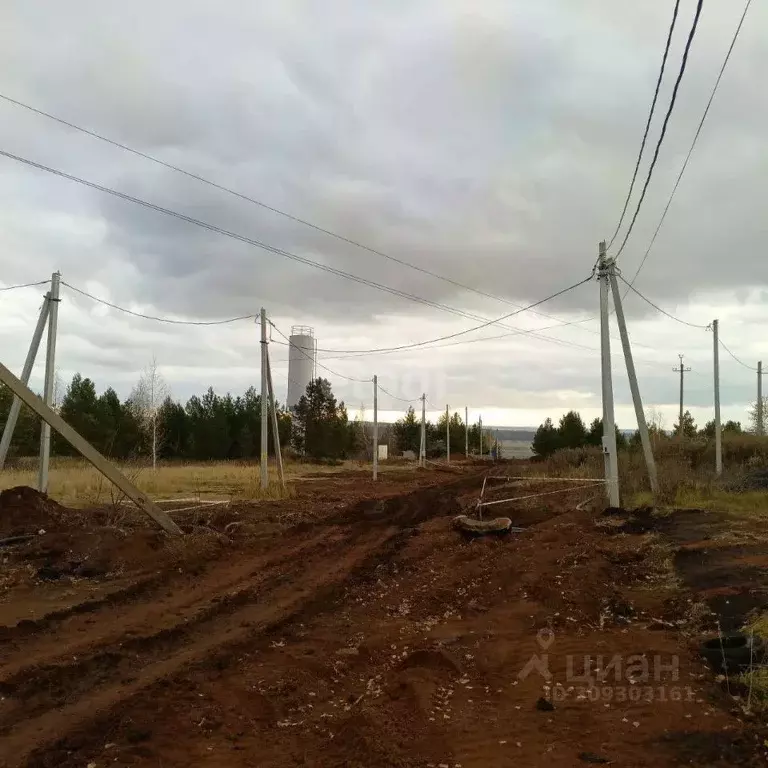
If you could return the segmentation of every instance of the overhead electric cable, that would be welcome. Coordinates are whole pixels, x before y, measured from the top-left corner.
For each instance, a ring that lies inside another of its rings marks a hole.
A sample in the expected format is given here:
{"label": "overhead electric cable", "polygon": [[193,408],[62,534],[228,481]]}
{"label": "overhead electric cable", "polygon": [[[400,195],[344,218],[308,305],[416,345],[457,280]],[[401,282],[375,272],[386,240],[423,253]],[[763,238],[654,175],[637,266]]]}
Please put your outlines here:
{"label": "overhead electric cable", "polygon": [[[4,94],[0,93],[0,99],[106,143],[125,151],[231,195],[295,222],[363,250],[473,293],[511,306],[520,307],[520,305],[500,296],[479,289],[392,255],[277,208],[255,198],[249,196],[149,154],[64,119]],[[594,319],[590,317],[572,321],[563,322],[563,326],[576,325]],[[543,313],[537,313],[550,319],[559,320],[555,316]],[[599,330],[585,329],[593,333],[599,334]]]}
{"label": "overhead electric cable", "polygon": [[41,281],[22,284],[18,284],[4,287],[0,288],[0,291],[7,291],[19,289],[23,288],[34,287],[44,285],[50,283],[50,279]]}
{"label": "overhead electric cable", "polygon": [[[5,151],[0,149],[0,155],[35,168],[114,196],[216,233],[248,244],[335,275],[421,304],[446,311],[453,314],[475,320],[484,319],[480,316],[414,295],[321,263],[214,225],[98,184]],[[506,315],[509,317],[537,306],[541,301]],[[500,321],[494,320],[490,323],[495,323]]]}
{"label": "overhead electric cable", "polygon": [[692,142],[656,229],[641,261],[630,283],[633,285],[644,265],[655,243],[690,160],[698,140],[723,76],[740,33],[751,4],[752,0],[747,0],[746,4],[717,77],[705,109],[698,126]]}
{"label": "overhead electric cable", "polygon": [[686,321],[664,310],[645,296],[633,286],[629,283],[619,274],[618,276],[620,280],[628,286],[628,290],[630,290],[659,312],[669,318],[679,323],[693,328],[705,330],[711,326],[707,325],[697,324]]}
{"label": "overhead electric cable", "polygon": [[623,251],[631,234],[645,198],[666,133],[669,121],[675,106],[678,90],[685,72],[689,53],[695,35],[703,4],[703,0],[698,0],[693,22],[685,47],[679,71],[673,90],[670,102],[662,127],[644,185],[633,216],[622,243],[614,258],[617,259]]}
{"label": "overhead electric cable", "polygon": [[718,339],[720,344],[731,357],[739,364],[753,372],[757,372],[759,370],[755,367],[751,366],[738,358],[722,340],[723,339]]}
{"label": "overhead electric cable", "polygon": [[639,152],[629,188],[620,217],[615,230],[606,248],[611,248],[617,236],[625,217],[637,177],[647,140],[665,70],[667,60],[679,10],[680,0],[676,0],[671,23],[669,29],[660,69],[657,80],[654,94],[641,143]]}
{"label": "overhead electric cable", "polygon": [[169,318],[149,315],[131,310],[120,306],[91,294],[62,280],[61,284],[78,293],[96,302],[114,309],[129,315],[149,320],[168,324],[198,326],[213,326],[234,323],[242,320],[259,319],[257,314],[244,315],[226,319],[210,321],[200,321],[173,319]]}
{"label": "overhead electric cable", "polygon": [[372,379],[361,379],[348,376],[337,372],[318,362],[315,356],[309,354],[301,347],[291,342],[289,337],[278,327],[270,319],[268,321],[272,328],[286,340],[290,348],[295,349],[312,362],[318,367],[322,368],[335,376],[357,383],[372,383]]}
{"label": "overhead electric cable", "polygon": [[501,322],[515,315],[553,299],[592,280],[592,274],[590,276],[547,297],[499,318],[488,320],[474,327],[450,334],[423,341],[401,345],[363,350],[334,350],[318,348],[318,352],[336,353],[369,354],[382,352],[399,351],[428,345],[437,342],[455,338]]}

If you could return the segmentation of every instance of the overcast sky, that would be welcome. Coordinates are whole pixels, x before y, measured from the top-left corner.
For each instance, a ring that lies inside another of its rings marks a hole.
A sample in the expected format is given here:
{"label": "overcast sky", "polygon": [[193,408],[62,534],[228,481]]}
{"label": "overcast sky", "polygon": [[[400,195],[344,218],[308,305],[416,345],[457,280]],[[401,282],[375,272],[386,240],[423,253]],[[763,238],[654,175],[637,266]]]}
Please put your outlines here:
{"label": "overcast sky", "polygon": [[[610,237],[620,214],[650,104],[671,14],[672,0],[476,0],[209,2],[197,0],[108,4],[94,0],[6,0],[0,22],[0,92],[456,282],[442,281],[341,241],[0,100],[0,149],[152,202],[267,244],[472,315],[499,317],[588,276],[600,241]],[[477,325],[477,321],[368,287],[0,157],[0,286],[45,279],[57,268],[71,284],[126,307],[152,314],[205,321],[267,310],[277,327],[314,326],[320,349],[339,350],[394,346],[446,335]],[[718,316],[725,344],[751,366],[767,356],[768,94],[759,74],[768,70],[768,5],[754,3],[683,181],[636,286],[662,308],[704,326]],[[374,356],[321,353],[322,372],[351,409],[372,404],[371,385],[348,382],[337,374],[368,380],[375,372],[388,392],[411,399],[425,391],[436,409],[448,404],[497,425],[531,425],[575,407],[589,419],[600,414],[599,322],[555,327],[598,314],[598,285],[591,282],[554,301],[508,321],[511,327],[544,332]],[[238,393],[259,380],[258,327],[251,321],[205,328],[173,327],[122,315],[63,288],[56,365],[65,381],[77,370],[125,396],[153,355],[176,397],[183,399],[208,387]],[[634,275],[669,196],[744,6],[734,0],[708,0],[646,202],[619,265],[628,278]],[[686,402],[700,423],[712,418],[712,334],[667,320],[630,293],[626,308],[645,405],[676,419],[678,352],[692,369],[686,380]],[[20,371],[44,288],[0,292],[0,360]],[[756,375],[722,353],[723,417],[742,420],[756,390]],[[684,0],[651,141],[655,145],[696,3]],[[618,341],[614,341],[614,383],[619,426],[635,425]],[[270,346],[278,394],[285,399],[287,349]],[[405,406],[381,394],[384,415],[395,418]],[[465,342],[512,331],[492,327],[454,340]],[[455,285],[459,282],[505,301],[483,297]],[[32,382],[39,389],[43,370],[37,365]]]}

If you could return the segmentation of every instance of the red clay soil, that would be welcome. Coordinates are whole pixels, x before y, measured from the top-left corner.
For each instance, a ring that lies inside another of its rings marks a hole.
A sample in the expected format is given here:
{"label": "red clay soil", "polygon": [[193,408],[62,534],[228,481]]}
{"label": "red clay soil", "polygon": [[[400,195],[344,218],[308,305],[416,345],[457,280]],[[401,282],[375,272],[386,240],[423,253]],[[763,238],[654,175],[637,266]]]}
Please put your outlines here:
{"label": "red clay soil", "polygon": [[[605,763],[624,766],[724,766],[765,764],[764,744],[732,699],[725,697],[674,621],[684,619],[686,596],[669,578],[668,561],[655,533],[614,534],[594,511],[575,511],[576,500],[553,496],[502,510],[527,531],[502,538],[464,539],[450,525],[478,489],[482,478],[476,471],[457,477],[424,473],[415,482],[389,477],[377,488],[361,476],[324,480],[287,502],[237,509],[239,527],[215,529],[216,548],[197,552],[198,529],[183,543],[164,543],[156,550],[157,568],[84,579],[67,574],[58,579],[76,591],[83,581],[113,590],[5,628],[0,647],[0,765],[9,767],[164,766],[366,767],[573,766]],[[573,677],[593,669],[618,655],[623,663],[594,687]],[[648,682],[638,678],[643,656],[659,677]],[[667,662],[678,656],[675,676]]]}

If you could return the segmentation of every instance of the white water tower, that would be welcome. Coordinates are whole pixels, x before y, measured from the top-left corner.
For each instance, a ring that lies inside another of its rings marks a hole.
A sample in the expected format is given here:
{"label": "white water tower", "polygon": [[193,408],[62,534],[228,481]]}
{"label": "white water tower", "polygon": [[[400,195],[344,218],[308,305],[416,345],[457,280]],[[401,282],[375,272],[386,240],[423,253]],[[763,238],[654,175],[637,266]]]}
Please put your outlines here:
{"label": "white water tower", "polygon": [[288,386],[286,404],[289,409],[295,408],[301,398],[306,392],[306,387],[316,376],[316,342],[313,328],[302,326],[293,326],[291,330],[289,353],[289,359]]}

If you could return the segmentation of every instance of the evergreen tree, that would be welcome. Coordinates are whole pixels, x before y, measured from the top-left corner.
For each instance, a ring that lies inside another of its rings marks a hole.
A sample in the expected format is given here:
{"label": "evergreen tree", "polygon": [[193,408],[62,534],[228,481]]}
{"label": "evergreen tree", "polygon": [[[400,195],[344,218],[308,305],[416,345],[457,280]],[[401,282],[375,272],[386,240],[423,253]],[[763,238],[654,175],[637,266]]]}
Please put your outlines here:
{"label": "evergreen tree", "polygon": [[560,420],[558,429],[559,443],[561,448],[576,448],[584,446],[587,441],[587,431],[583,421],[579,413],[572,410],[562,416]]}
{"label": "evergreen tree", "polygon": [[539,426],[534,436],[532,443],[532,448],[535,454],[544,458],[550,456],[561,447],[559,430],[554,426],[551,418],[547,418],[543,424]]}
{"label": "evergreen tree", "polygon": [[350,450],[350,436],[347,411],[343,403],[337,403],[329,382],[322,378],[317,378],[309,383],[294,411],[292,443],[298,453],[316,459],[337,459],[344,458]]}
{"label": "evergreen tree", "polygon": [[[690,439],[697,437],[697,428],[690,411],[686,410],[683,415],[683,438]],[[679,418],[678,422],[673,425],[673,434],[675,437],[679,437],[680,431]]]}
{"label": "evergreen tree", "polygon": [[413,451],[418,455],[420,448],[420,444],[421,428],[420,419],[417,420],[414,408],[409,407],[405,417],[397,421],[393,426],[393,430],[398,450],[403,451]]}

